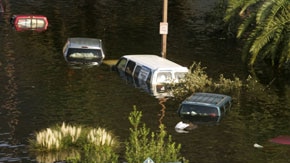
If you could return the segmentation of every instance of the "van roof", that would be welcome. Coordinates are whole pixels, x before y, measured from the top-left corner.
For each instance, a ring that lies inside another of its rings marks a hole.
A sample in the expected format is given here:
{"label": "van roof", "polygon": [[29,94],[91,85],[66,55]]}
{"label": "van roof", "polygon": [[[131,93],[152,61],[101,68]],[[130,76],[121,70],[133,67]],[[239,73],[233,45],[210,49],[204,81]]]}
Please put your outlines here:
{"label": "van roof", "polygon": [[188,71],[187,67],[182,66],[176,63],[165,58],[163,58],[159,56],[152,54],[135,54],[131,55],[126,55],[122,57],[125,58],[126,58],[131,60],[135,62],[148,67],[149,68],[156,69],[160,69],[164,68],[164,69],[168,68],[183,69],[184,71]]}
{"label": "van roof", "polygon": [[195,93],[182,102],[182,104],[200,104],[209,105],[222,106],[225,102],[230,101],[231,101],[231,97],[226,95],[221,94],[209,93]]}
{"label": "van roof", "polygon": [[100,49],[101,47],[102,40],[101,39],[93,38],[89,38],[75,37],[71,37],[73,38],[68,38],[69,44],[70,42],[70,47],[75,48],[81,48],[85,46],[89,48]]}

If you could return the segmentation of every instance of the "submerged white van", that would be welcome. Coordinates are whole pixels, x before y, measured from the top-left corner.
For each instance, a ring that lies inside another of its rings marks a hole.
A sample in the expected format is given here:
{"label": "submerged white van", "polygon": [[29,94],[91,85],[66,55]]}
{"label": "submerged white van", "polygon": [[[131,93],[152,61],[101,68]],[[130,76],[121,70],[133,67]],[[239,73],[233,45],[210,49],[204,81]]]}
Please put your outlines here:
{"label": "submerged white van", "polygon": [[154,95],[156,97],[168,97],[172,96],[172,94],[167,86],[168,84],[173,82],[177,83],[183,78],[188,71],[188,68],[182,66],[167,59],[160,57],[156,55],[148,54],[137,54],[133,55],[126,55],[121,57],[118,61],[114,67],[114,70],[116,70],[122,78],[127,80],[127,81],[135,86],[144,90],[150,94]]}

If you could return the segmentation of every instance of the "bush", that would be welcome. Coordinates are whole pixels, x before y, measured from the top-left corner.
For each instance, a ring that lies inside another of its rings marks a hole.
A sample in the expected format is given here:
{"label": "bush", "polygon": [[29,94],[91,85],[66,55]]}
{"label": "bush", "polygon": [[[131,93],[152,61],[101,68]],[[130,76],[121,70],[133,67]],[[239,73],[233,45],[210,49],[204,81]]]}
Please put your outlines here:
{"label": "bush", "polygon": [[171,86],[174,97],[178,99],[183,99],[188,96],[196,92],[217,92],[215,91],[226,93],[224,92],[229,92],[233,90],[239,90],[242,86],[243,85],[241,81],[238,77],[234,76],[233,75],[233,80],[225,78],[223,74],[221,74],[219,80],[215,81],[211,78],[210,79],[205,71],[206,67],[202,67],[200,62],[198,63],[194,62],[190,68],[188,73],[185,76],[183,80],[182,80],[178,83],[173,83]]}
{"label": "bush", "polygon": [[[159,163],[172,162],[179,161],[183,159],[180,154],[181,145],[174,142],[173,143],[170,134],[168,137],[165,130],[165,126],[161,124],[159,127],[160,130],[159,133],[152,132],[147,128],[145,124],[141,125],[142,112],[136,110],[136,106],[129,116],[129,120],[132,126],[133,126],[130,130],[130,136],[128,142],[126,142],[126,147],[125,158],[128,163],[143,163],[149,156],[155,162]],[[184,162],[188,162],[185,159]]]}

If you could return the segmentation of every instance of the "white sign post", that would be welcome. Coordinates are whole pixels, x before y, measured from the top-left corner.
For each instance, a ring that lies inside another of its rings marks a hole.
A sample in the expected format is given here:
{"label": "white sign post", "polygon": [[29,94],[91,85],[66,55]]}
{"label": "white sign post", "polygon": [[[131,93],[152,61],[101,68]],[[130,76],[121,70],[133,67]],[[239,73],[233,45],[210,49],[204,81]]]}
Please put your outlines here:
{"label": "white sign post", "polygon": [[154,163],[154,161],[149,157],[142,163]]}

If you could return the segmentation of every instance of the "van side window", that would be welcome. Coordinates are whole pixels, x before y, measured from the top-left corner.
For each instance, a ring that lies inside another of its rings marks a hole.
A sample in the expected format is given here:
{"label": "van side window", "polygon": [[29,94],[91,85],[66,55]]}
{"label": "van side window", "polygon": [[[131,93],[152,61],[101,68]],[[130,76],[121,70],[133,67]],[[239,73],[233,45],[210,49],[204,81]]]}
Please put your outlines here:
{"label": "van side window", "polygon": [[231,108],[231,101],[230,101],[226,103],[224,107],[225,107],[226,111],[227,110]]}
{"label": "van side window", "polygon": [[226,102],[222,107],[221,105],[220,111],[221,109],[221,114],[225,114],[224,113],[228,111],[226,110],[229,110],[231,106],[231,102],[229,101],[230,102]]}
{"label": "van side window", "polygon": [[220,107],[220,110],[222,116],[226,111],[226,109],[224,105]]}
{"label": "van side window", "polygon": [[132,61],[128,61],[125,72],[127,73],[125,74],[132,75],[133,71],[135,67],[136,63]]}
{"label": "van side window", "polygon": [[141,68],[142,67],[137,65],[134,72],[134,78],[138,78]]}
{"label": "van side window", "polygon": [[148,77],[146,81],[147,84],[150,84],[152,76],[152,72],[150,70],[148,76]]}
{"label": "van side window", "polygon": [[125,67],[127,62],[127,59],[124,58],[120,60],[117,64],[117,69],[124,71],[125,71]]}

